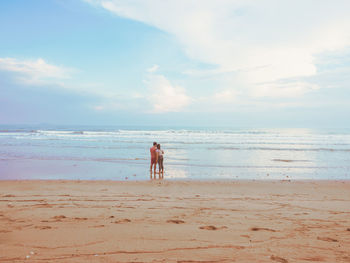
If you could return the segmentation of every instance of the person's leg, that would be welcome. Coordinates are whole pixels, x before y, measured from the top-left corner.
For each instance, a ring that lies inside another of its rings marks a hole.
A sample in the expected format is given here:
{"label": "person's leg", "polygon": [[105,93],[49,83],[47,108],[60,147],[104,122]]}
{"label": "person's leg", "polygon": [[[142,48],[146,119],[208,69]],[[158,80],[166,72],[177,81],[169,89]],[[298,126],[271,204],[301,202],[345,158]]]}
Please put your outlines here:
{"label": "person's leg", "polygon": [[152,171],[152,168],[154,164],[154,157],[151,157],[150,171]]}
{"label": "person's leg", "polygon": [[150,172],[152,172],[153,165],[155,170],[156,169],[155,165],[156,166],[155,162],[156,164],[156,161],[154,157],[151,157],[151,166],[149,168]]}
{"label": "person's leg", "polygon": [[162,172],[164,172],[164,166],[163,161],[164,163],[164,157],[162,160]]}
{"label": "person's leg", "polygon": [[159,168],[159,178],[163,178],[163,158],[162,156],[159,160],[159,164],[158,162]]}
{"label": "person's leg", "polygon": [[151,158],[150,173],[152,177],[152,171],[154,165],[154,171],[155,169],[155,158],[153,157]]}

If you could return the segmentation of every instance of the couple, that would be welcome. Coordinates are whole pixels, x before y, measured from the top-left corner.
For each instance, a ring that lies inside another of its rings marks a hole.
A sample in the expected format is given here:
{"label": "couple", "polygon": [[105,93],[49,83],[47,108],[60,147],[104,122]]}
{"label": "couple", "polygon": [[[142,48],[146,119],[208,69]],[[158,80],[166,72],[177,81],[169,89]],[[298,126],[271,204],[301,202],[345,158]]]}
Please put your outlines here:
{"label": "couple", "polygon": [[154,164],[154,177],[156,177],[156,166],[158,162],[159,175],[159,178],[163,178],[164,174],[163,159],[164,151],[160,148],[160,144],[157,144],[157,142],[153,142],[153,146],[150,148],[151,160],[150,168],[151,178],[152,176],[152,167]]}

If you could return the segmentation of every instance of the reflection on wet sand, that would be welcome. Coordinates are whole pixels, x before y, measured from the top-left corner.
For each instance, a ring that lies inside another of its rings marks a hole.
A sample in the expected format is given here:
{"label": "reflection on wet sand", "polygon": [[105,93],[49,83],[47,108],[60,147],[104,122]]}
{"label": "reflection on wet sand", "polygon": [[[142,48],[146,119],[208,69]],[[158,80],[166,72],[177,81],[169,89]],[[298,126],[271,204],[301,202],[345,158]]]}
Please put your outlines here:
{"label": "reflection on wet sand", "polygon": [[153,179],[157,179],[157,174],[159,175],[158,178],[159,179],[164,179],[164,171],[160,172],[153,171],[155,172],[150,171],[150,177],[151,181]]}

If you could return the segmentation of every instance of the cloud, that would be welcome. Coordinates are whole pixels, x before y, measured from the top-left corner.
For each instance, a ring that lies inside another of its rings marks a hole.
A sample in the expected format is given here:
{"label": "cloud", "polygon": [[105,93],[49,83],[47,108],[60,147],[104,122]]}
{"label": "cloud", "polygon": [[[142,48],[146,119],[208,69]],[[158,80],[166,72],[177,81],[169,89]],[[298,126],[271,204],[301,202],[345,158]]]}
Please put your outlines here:
{"label": "cloud", "polygon": [[93,106],[93,109],[96,111],[101,111],[105,109],[105,107],[101,105],[95,105],[97,106]]}
{"label": "cloud", "polygon": [[33,60],[21,60],[14,58],[0,58],[0,71],[6,71],[11,72],[15,75],[15,79],[20,82],[24,84],[46,84],[48,81],[66,79],[70,77],[70,73],[74,70],[62,67],[47,63],[44,59],[40,58]]}
{"label": "cloud", "polygon": [[319,89],[318,85],[305,82],[288,82],[286,83],[274,83],[259,85],[255,87],[256,88],[251,91],[251,95],[254,97],[262,97],[283,98],[294,98],[299,97],[305,94],[306,93]]}
{"label": "cloud", "polygon": [[99,111],[107,109],[114,109],[120,108],[123,103],[120,102],[122,98],[116,91],[108,89],[101,83],[94,83],[92,82],[84,83],[80,81],[76,82],[72,73],[80,72],[79,70],[47,63],[44,59],[41,58],[29,60],[23,60],[15,58],[0,58],[0,72],[4,72],[12,84],[19,86],[29,86],[56,89],[56,93],[60,90],[64,93],[68,91],[71,95],[76,96],[77,94],[80,96],[91,96],[96,98],[96,100],[103,100],[107,105],[93,107],[94,110]]}
{"label": "cloud", "polygon": [[159,66],[155,64],[156,65],[154,65],[146,70],[148,71],[146,72],[152,73],[156,72],[159,68]]}
{"label": "cloud", "polygon": [[160,114],[170,112],[178,112],[182,111],[190,104],[192,100],[186,93],[185,88],[172,84],[165,76],[158,74],[148,74],[144,82],[146,89],[142,92],[134,92],[130,91],[130,93],[126,95],[112,96],[106,96],[100,97],[100,101],[90,107],[95,111],[100,112],[114,112],[118,111],[133,112],[140,114]]}
{"label": "cloud", "polygon": [[233,89],[228,89],[221,91],[214,94],[214,101],[217,103],[231,103],[235,101],[237,97],[237,92]]}
{"label": "cloud", "polygon": [[28,60],[23,60],[15,58],[0,58],[0,71],[7,72],[12,82],[25,86],[28,85],[47,88],[48,87],[59,88],[63,88],[85,94],[96,95],[99,97],[104,97],[108,98],[118,96],[117,92],[106,89],[102,83],[97,83],[91,82],[85,83],[80,81],[75,83],[73,73],[81,72],[79,70],[63,66],[59,66],[46,62],[44,59],[40,58]]}
{"label": "cloud", "polygon": [[192,102],[190,97],[186,95],[185,89],[179,86],[172,85],[168,79],[162,75],[149,75],[145,83],[148,88],[150,95],[148,95],[148,100],[151,104],[152,108],[151,112],[155,113],[176,112],[183,110],[187,106]]}
{"label": "cloud", "polygon": [[[213,70],[205,70],[205,74],[215,74],[219,80],[222,73],[234,75],[236,80],[233,84],[231,80],[226,83],[227,87],[238,86],[237,83],[247,88],[247,94],[252,94],[258,89],[267,89],[266,83],[271,83],[267,96],[276,97],[288,95],[299,96],[313,89],[309,89],[311,84],[306,82],[305,78],[317,75],[316,57],[320,54],[344,49],[350,45],[350,17],[347,12],[350,8],[350,1],[345,0],[331,1],[291,1],[267,0],[263,1],[241,0],[222,0],[218,1],[206,0],[199,1],[195,0],[147,0],[89,0],[89,2],[99,6],[117,15],[142,22],[174,35],[190,58],[216,66]],[[187,74],[198,74],[202,69],[188,69]]]}

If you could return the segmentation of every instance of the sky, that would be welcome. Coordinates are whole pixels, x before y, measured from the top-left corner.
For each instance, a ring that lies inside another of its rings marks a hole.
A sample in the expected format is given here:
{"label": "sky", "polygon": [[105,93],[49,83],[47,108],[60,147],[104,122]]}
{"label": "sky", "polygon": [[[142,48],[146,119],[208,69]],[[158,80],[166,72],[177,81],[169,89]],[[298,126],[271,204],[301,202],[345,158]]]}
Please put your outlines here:
{"label": "sky", "polygon": [[288,1],[272,0],[99,0],[13,0],[0,2],[0,124],[118,125],[145,125],[259,127],[350,127],[350,1],[346,0],[293,0]]}

